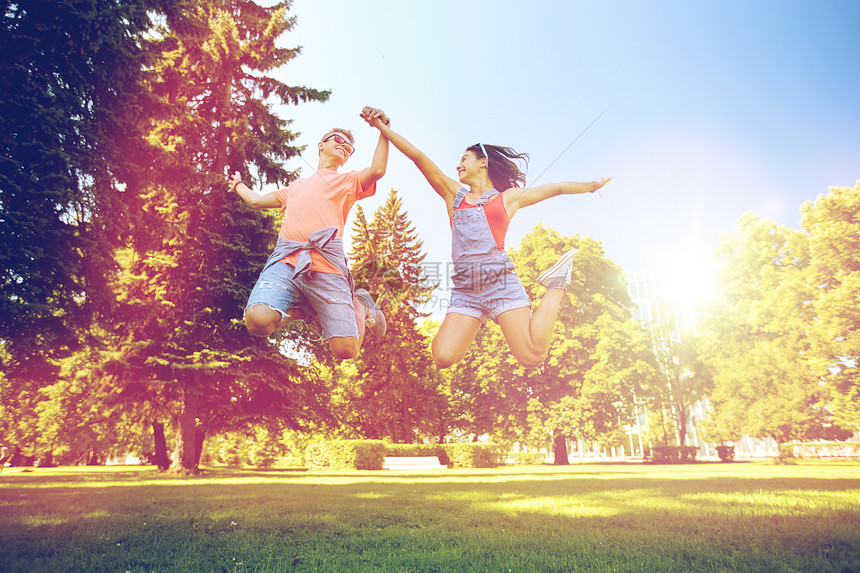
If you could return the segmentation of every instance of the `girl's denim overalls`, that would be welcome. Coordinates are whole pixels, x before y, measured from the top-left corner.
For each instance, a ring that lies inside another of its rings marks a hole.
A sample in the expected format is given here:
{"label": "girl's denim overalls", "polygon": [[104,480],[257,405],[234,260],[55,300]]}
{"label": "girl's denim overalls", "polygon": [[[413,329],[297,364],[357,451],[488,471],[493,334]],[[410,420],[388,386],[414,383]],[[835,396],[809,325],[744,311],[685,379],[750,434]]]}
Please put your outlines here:
{"label": "girl's denim overalls", "polygon": [[454,286],[448,311],[469,315],[484,321],[488,318],[494,319],[503,312],[517,308],[530,307],[530,301],[521,284],[512,261],[504,250],[499,251],[489,225],[483,205],[500,192],[493,189],[481,196],[474,208],[459,209],[467,191],[463,187],[458,193],[453,203],[452,224],[452,255],[454,271],[452,277]]}

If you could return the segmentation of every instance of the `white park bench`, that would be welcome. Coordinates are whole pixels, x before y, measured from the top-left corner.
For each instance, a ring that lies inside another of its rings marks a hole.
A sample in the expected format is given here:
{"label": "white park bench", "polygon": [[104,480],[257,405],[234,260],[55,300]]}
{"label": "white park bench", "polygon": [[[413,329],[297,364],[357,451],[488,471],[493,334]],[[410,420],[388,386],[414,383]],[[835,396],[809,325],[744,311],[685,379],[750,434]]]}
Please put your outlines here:
{"label": "white park bench", "polygon": [[388,456],[384,458],[383,470],[418,470],[441,469],[447,469],[447,466],[441,464],[437,456],[410,457]]}

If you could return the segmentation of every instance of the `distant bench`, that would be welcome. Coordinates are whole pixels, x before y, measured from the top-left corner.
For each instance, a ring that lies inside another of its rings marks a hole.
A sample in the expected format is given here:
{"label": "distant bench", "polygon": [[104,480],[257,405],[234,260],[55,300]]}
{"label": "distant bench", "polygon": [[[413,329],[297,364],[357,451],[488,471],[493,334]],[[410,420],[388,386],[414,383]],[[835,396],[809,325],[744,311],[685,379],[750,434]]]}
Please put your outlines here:
{"label": "distant bench", "polygon": [[390,456],[384,458],[383,470],[417,470],[440,469],[447,469],[447,466],[441,464],[437,456],[409,457],[398,457]]}

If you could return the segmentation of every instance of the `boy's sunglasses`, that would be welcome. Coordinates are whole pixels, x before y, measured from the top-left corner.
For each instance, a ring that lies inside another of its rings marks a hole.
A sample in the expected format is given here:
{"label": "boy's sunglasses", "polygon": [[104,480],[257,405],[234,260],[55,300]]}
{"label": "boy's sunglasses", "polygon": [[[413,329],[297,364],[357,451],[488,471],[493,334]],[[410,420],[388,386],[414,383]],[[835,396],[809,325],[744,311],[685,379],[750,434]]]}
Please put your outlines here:
{"label": "boy's sunglasses", "polygon": [[323,142],[324,142],[334,137],[336,144],[345,146],[349,154],[352,155],[354,152],[354,146],[345,138],[338,134],[332,134],[324,139]]}

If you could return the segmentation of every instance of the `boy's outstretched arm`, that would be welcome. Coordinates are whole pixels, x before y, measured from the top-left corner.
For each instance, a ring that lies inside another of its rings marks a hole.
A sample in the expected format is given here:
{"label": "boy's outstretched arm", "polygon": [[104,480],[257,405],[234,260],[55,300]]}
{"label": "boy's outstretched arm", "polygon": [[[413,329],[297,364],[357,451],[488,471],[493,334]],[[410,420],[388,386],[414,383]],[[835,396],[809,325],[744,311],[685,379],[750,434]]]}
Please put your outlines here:
{"label": "boy's outstretched arm", "polygon": [[281,208],[281,203],[277,198],[275,192],[262,195],[255,192],[242,182],[240,173],[237,170],[228,181],[228,191],[235,191],[244,201],[255,209]]}

